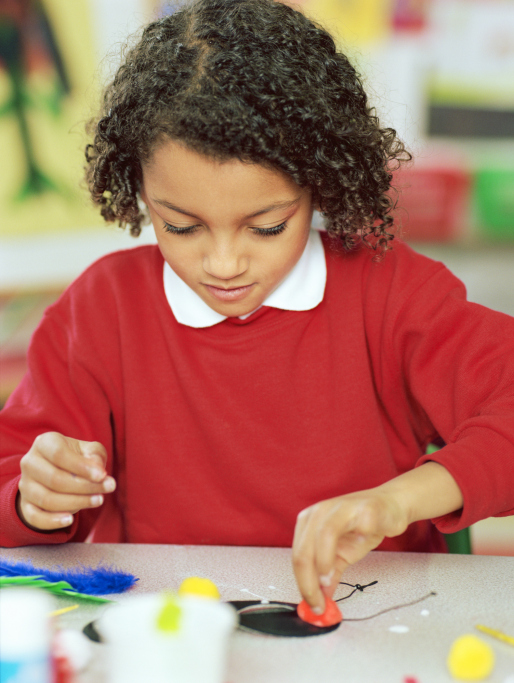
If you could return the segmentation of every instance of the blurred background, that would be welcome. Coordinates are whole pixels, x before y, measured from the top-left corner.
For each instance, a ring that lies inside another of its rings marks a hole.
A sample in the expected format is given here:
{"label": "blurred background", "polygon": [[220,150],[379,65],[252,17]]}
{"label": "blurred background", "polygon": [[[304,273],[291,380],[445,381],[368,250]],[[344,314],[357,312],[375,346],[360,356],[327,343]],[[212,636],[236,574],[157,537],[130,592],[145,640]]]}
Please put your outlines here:
{"label": "blurred background", "polygon": [[[402,236],[421,252],[444,262],[467,286],[469,299],[514,316],[514,0],[302,0],[294,4],[326,26],[363,74],[371,100],[384,124],[395,128],[415,157],[414,163],[395,178],[402,195],[397,214]],[[116,227],[103,225],[100,215],[90,206],[82,179],[85,122],[96,112],[102,86],[117,66],[125,40],[152,19],[174,10],[172,3],[153,0],[0,0],[0,351],[0,406],[25,372],[25,353],[32,333],[44,310],[89,263],[109,251],[155,241],[150,227],[136,240]],[[514,518],[485,520],[471,529],[475,553],[514,555]]]}

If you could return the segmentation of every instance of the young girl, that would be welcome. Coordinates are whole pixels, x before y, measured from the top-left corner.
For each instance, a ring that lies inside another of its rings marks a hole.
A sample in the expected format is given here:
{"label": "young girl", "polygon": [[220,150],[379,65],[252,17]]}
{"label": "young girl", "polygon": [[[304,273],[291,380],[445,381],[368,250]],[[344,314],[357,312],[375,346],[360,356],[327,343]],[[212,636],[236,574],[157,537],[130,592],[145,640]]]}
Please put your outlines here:
{"label": "young girl", "polygon": [[[47,312],[31,343],[28,373],[1,413],[1,542],[8,546],[75,541],[284,546],[292,544],[294,569],[301,594],[316,611],[324,611],[324,595],[332,595],[344,569],[373,549],[443,551],[442,532],[453,532],[487,516],[514,514],[514,319],[465,301],[464,287],[442,265],[416,254],[392,236],[391,172],[408,156],[392,129],[380,128],[354,69],[326,32],[290,7],[270,0],[199,0],[148,26],[109,86],[87,155],[89,187],[106,220],[128,225],[135,236],[148,213],[159,243],[111,254],[92,265]],[[328,231],[324,236],[310,228],[314,208],[324,213]],[[436,454],[425,456],[427,445],[437,439],[448,444]]]}

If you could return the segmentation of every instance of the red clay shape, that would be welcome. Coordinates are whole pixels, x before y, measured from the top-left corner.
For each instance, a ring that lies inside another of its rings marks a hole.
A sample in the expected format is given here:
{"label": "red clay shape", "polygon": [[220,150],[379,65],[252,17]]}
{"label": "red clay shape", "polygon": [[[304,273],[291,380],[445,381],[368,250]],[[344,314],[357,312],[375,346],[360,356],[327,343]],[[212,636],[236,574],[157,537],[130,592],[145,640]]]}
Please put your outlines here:
{"label": "red clay shape", "polygon": [[325,627],[332,626],[342,621],[343,617],[339,608],[335,602],[329,598],[325,597],[325,610],[323,614],[319,615],[315,614],[305,600],[303,600],[298,604],[297,611],[299,617],[306,622],[319,627]]}

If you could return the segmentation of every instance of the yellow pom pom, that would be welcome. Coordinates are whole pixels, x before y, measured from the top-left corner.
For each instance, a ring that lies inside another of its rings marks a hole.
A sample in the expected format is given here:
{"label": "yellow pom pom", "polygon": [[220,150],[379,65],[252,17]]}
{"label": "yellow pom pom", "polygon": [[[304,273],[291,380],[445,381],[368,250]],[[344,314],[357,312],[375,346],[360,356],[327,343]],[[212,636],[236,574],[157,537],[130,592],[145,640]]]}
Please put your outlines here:
{"label": "yellow pom pom", "polygon": [[492,649],[489,645],[473,634],[466,634],[456,639],[451,648],[447,660],[447,665],[452,676],[458,680],[465,681],[480,681],[486,678],[491,672],[494,666],[495,657]]}
{"label": "yellow pom pom", "polygon": [[178,591],[179,595],[191,595],[213,599],[220,600],[220,594],[216,585],[209,579],[197,577],[189,577],[183,581]]}

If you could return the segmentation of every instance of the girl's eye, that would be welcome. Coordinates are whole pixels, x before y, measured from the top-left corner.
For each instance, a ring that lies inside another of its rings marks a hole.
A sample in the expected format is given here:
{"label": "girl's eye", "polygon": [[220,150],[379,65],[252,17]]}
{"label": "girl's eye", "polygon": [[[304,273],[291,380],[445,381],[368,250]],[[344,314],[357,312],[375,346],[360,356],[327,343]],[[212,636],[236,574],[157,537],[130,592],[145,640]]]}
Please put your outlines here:
{"label": "girl's eye", "polygon": [[261,236],[270,236],[277,235],[281,233],[285,230],[287,226],[286,222],[272,228],[265,229],[261,228],[251,228],[255,233]]}
{"label": "girl's eye", "polygon": [[[287,228],[287,223],[285,222],[277,226],[270,228],[252,228],[252,231],[256,234],[262,236],[273,236],[281,233]],[[179,228],[170,224],[165,222],[164,225],[164,230],[167,232],[178,235],[186,235],[193,234],[200,227],[195,225],[183,228]]]}
{"label": "girl's eye", "polygon": [[165,222],[164,225],[164,230],[167,232],[178,235],[184,235],[191,234],[195,232],[198,226],[195,225],[183,228],[179,228]]}

